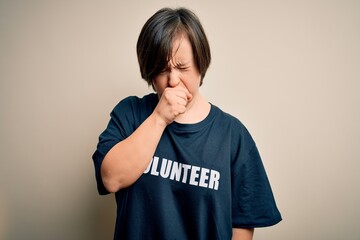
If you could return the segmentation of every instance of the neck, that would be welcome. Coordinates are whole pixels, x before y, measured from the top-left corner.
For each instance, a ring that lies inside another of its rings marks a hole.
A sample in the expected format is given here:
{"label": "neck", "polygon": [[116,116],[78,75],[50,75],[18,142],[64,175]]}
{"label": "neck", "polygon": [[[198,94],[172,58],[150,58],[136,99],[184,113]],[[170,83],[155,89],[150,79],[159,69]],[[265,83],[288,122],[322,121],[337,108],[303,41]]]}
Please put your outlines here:
{"label": "neck", "polygon": [[187,105],[185,113],[179,115],[175,120],[175,121],[179,123],[190,124],[197,123],[205,119],[209,113],[210,111],[211,106],[209,102],[199,93],[195,95],[194,95],[191,101]]}

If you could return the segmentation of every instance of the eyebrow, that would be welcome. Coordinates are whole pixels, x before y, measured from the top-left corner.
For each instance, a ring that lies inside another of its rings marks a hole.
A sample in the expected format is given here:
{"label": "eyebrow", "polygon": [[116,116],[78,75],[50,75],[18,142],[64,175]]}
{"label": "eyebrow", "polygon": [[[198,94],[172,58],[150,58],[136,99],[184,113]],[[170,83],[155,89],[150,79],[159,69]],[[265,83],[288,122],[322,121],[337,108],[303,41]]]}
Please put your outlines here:
{"label": "eyebrow", "polygon": [[173,64],[175,68],[183,68],[187,67],[185,68],[191,67],[191,65],[192,61],[190,60],[184,62],[182,61],[177,61],[175,62],[170,60],[168,64],[164,69],[165,70],[169,69],[171,65],[171,63]]}
{"label": "eyebrow", "polygon": [[181,67],[186,66],[192,63],[190,62],[192,61],[181,62],[183,61],[177,61],[179,62],[175,62],[174,65],[177,67]]}

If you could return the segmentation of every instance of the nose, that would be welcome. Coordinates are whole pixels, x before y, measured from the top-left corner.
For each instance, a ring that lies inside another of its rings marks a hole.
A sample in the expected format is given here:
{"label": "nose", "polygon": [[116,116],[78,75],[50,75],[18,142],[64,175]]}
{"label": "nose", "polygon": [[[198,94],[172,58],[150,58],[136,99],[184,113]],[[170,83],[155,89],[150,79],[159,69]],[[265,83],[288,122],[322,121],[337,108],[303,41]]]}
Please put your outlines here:
{"label": "nose", "polygon": [[175,69],[171,69],[168,73],[168,85],[171,87],[176,87],[180,82],[180,78],[179,74]]}

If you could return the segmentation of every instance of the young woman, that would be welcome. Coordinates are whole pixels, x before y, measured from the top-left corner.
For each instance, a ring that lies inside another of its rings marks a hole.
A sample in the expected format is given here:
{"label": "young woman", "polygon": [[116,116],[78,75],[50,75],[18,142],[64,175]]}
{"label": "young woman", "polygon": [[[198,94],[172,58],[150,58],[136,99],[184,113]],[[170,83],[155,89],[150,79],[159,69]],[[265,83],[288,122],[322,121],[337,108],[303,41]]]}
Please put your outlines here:
{"label": "young woman", "polygon": [[201,23],[194,13],[184,8],[173,9],[165,8],[155,13],[144,25],[137,43],[137,53],[142,78],[157,92],[141,97],[129,97],[121,101],[112,111],[110,121],[104,132],[100,135],[97,149],[93,156],[99,193],[102,194],[115,193],[117,205],[117,215],[114,239],[197,239],[252,239],[254,228],[274,225],[281,220],[258,150],[250,134],[240,121],[207,101],[199,91],[211,60],[209,44]]}

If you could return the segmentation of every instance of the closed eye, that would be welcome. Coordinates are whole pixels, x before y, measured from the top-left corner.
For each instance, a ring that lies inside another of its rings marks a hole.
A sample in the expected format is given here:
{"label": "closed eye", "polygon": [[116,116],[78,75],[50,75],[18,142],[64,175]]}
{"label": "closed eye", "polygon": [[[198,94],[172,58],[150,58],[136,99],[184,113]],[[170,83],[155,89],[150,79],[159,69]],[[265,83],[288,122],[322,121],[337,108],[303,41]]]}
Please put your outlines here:
{"label": "closed eye", "polygon": [[185,71],[189,69],[191,67],[187,66],[177,66],[176,68],[181,71]]}

